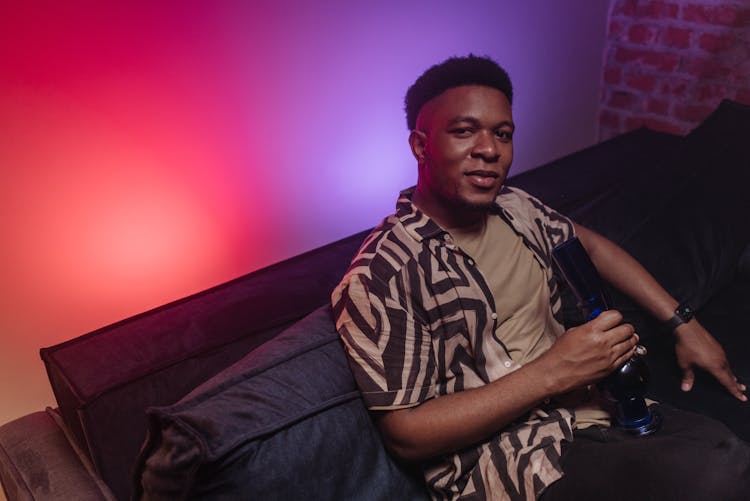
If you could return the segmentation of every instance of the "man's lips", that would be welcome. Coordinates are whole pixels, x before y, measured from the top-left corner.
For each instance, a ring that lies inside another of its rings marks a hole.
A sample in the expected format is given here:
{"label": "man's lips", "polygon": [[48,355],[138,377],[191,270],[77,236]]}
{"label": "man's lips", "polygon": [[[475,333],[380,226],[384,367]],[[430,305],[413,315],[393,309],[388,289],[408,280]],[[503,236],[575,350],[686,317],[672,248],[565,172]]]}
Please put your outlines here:
{"label": "man's lips", "polygon": [[496,181],[499,177],[498,173],[492,171],[478,170],[468,171],[464,175],[468,177],[471,183],[476,186],[482,188],[490,188],[494,186]]}

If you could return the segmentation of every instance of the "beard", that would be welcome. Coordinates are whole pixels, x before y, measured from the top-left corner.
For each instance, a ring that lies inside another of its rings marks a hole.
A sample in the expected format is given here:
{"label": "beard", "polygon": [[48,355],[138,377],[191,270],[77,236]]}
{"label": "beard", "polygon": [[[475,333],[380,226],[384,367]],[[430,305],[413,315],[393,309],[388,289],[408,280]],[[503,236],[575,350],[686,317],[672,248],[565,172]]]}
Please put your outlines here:
{"label": "beard", "polygon": [[473,202],[468,200],[462,199],[457,200],[457,208],[471,212],[484,213],[490,211],[495,205],[494,200],[490,202]]}
{"label": "beard", "polygon": [[495,201],[502,189],[502,184],[493,194],[491,200],[483,201],[474,201],[463,196],[457,192],[454,197],[450,200],[459,211],[473,212],[481,214],[481,213],[485,213],[491,210],[495,207]]}

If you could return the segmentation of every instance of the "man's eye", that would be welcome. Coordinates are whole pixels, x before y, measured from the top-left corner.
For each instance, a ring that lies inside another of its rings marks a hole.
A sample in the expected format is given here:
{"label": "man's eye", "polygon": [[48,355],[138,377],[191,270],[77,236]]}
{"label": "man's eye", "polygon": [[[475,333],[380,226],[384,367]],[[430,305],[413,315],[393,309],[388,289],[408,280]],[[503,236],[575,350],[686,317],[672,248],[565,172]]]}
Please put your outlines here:
{"label": "man's eye", "polygon": [[508,141],[512,140],[513,134],[514,133],[504,130],[500,130],[496,131],[496,136],[501,139],[504,140]]}
{"label": "man's eye", "polygon": [[461,136],[463,135],[467,135],[471,133],[471,129],[462,127],[460,128],[455,128],[450,130],[449,133]]}

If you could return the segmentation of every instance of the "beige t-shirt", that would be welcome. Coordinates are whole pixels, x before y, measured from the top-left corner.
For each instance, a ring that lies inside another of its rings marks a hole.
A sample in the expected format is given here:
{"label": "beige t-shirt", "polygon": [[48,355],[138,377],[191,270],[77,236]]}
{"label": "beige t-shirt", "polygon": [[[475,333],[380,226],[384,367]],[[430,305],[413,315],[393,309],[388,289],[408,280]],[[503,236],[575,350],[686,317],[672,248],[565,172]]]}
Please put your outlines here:
{"label": "beige t-shirt", "polygon": [[[518,234],[498,216],[488,216],[473,227],[449,230],[459,247],[476,261],[492,292],[498,317],[495,335],[505,346],[512,359],[522,365],[533,360],[549,349],[555,341],[563,332],[563,328],[553,319],[549,299],[549,290],[544,270]],[[559,397],[560,404],[571,409],[575,415],[575,427],[581,429],[596,424],[610,426],[610,415],[586,388]]]}

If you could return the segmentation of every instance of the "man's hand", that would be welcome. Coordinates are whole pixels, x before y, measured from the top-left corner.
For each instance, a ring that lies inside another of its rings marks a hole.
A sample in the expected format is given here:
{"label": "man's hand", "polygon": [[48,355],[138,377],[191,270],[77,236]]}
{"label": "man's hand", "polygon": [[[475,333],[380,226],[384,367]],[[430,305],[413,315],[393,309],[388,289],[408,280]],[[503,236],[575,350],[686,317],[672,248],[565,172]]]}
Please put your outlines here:
{"label": "man's hand", "polygon": [[689,322],[681,325],[675,329],[676,344],[675,348],[678,363],[683,373],[681,387],[683,391],[690,391],[694,385],[695,376],[693,368],[698,367],[710,373],[734,396],[742,401],[747,401],[747,397],[744,393],[746,389],[745,385],[739,382],[732,371],[723,348],[697,320],[693,319]]}
{"label": "man's hand", "polygon": [[[576,232],[599,272],[605,280],[633,299],[642,307],[657,319],[665,320],[673,315],[678,302],[661,287],[651,274],[626,252],[617,245],[600,235],[579,225],[575,225]],[[744,384],[738,382],[729,365],[724,352],[719,343],[693,318],[690,322],[681,325],[675,329],[676,342],[676,352],[679,365],[683,372],[682,389],[687,392],[692,389],[695,377],[693,367],[699,367],[711,373],[733,395],[741,401],[748,401],[744,394],[746,389]]]}
{"label": "man's hand", "polygon": [[555,374],[557,385],[554,392],[561,393],[599,381],[625,362],[633,355],[639,338],[631,325],[622,323],[622,316],[617,310],[609,310],[602,313],[596,318],[580,326],[570,329],[560,337],[550,349],[538,361],[545,365],[550,374]]}

